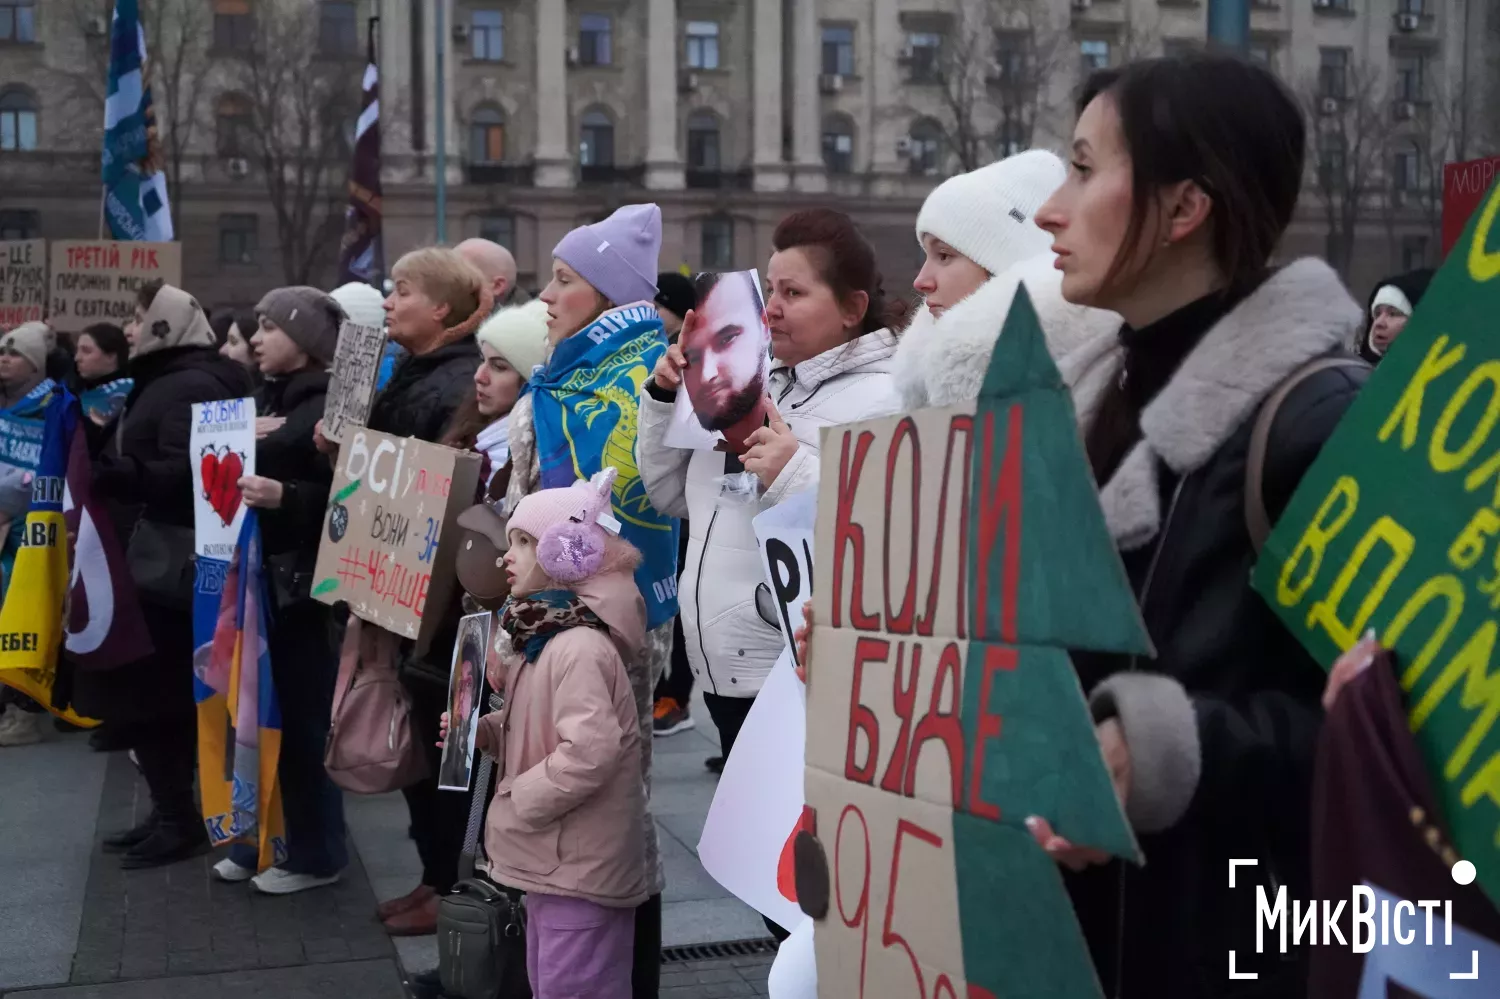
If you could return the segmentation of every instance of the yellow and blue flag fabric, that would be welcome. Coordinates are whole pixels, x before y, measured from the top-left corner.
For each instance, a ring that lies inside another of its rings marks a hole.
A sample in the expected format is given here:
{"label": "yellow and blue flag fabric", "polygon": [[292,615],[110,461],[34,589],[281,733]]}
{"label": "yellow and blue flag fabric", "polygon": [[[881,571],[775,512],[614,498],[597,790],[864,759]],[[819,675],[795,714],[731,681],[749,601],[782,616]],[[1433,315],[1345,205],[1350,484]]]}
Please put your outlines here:
{"label": "yellow and blue flag fabric", "polygon": [[239,842],[257,847],[259,871],[284,861],[287,855],[278,776],[282,723],[271,668],[265,579],[262,574],[262,542],[256,511],[247,511],[232,561],[199,558],[194,610],[195,639],[194,684],[198,721],[199,772],[203,815],[213,846]]}

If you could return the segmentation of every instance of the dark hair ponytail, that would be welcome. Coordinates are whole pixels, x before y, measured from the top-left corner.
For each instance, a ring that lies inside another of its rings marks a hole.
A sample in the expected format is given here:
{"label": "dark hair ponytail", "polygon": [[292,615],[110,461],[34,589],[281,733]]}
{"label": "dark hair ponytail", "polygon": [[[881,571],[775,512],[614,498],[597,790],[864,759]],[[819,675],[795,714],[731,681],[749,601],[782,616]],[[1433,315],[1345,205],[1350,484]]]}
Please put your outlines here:
{"label": "dark hair ponytail", "polygon": [[868,303],[859,331],[861,335],[889,327],[893,329],[901,327],[909,309],[908,302],[887,299],[872,247],[847,214],[825,208],[815,208],[795,212],[785,217],[775,229],[772,240],[773,248],[778,252],[795,248],[806,249],[824,283],[830,287],[839,301],[847,304],[855,293],[862,292],[868,297]]}

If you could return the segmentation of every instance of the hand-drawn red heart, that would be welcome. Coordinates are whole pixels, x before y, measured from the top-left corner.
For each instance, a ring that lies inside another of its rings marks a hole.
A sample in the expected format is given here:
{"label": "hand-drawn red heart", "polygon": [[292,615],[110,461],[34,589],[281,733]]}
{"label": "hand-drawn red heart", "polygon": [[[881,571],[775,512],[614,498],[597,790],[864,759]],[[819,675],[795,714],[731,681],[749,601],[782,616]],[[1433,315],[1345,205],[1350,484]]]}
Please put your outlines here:
{"label": "hand-drawn red heart", "polygon": [[243,456],[226,448],[221,455],[209,450],[201,457],[201,469],[204,497],[219,516],[226,527],[232,523],[240,507],[242,496],[238,483],[244,472]]}

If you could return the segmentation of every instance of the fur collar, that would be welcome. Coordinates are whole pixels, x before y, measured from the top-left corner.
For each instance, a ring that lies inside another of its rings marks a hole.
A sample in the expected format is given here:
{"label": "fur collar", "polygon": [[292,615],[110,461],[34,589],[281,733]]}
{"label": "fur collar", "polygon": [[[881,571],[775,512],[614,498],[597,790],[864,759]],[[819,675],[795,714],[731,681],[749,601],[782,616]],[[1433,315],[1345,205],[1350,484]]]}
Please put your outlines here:
{"label": "fur collar", "polygon": [[[1106,521],[1116,542],[1125,550],[1139,548],[1156,537],[1161,519],[1157,470],[1158,460],[1183,477],[1203,466],[1245,422],[1281,381],[1303,364],[1344,344],[1364,315],[1331,268],[1321,260],[1306,257],[1279,270],[1211,329],[1141,416],[1143,438],[1100,492]],[[1066,357],[1059,367],[1072,390],[1081,426],[1088,427],[1106,388],[1118,375],[1123,355],[1116,336],[1092,340]]]}
{"label": "fur collar", "polygon": [[973,402],[978,396],[998,335],[1019,286],[1024,282],[1040,320],[1048,348],[1054,359],[1062,358],[1082,344],[1103,337],[1112,339],[1122,322],[1115,313],[1069,304],[1061,295],[1061,273],[1053,266],[1051,252],[1019,263],[985,282],[979,289],[935,319],[923,302],[900,340],[895,356],[894,375],[906,410]]}

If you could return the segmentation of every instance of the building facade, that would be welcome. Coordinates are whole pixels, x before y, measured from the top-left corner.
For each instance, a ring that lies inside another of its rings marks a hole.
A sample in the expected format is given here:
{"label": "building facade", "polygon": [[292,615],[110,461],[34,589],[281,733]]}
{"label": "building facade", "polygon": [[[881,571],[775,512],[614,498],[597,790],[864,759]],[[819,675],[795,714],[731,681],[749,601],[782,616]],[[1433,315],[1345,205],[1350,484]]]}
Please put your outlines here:
{"label": "building facade", "polygon": [[[945,175],[1033,145],[1062,149],[1072,122],[1071,96],[1089,69],[1204,44],[1207,4],[1193,0],[143,0],[159,120],[175,161],[173,197],[189,286],[208,304],[246,304],[295,275],[327,285],[334,269],[350,115],[355,114],[369,19],[375,17],[381,75],[386,260],[434,239],[439,123],[434,109],[441,70],[448,240],[485,235],[513,249],[527,290],[546,283],[550,248],[568,229],[633,201],[658,201],[664,218],[663,269],[763,268],[776,221],[799,206],[832,205],[856,217],[879,251],[890,292],[905,290],[919,260],[912,222],[926,192]],[[1306,104],[1310,125],[1308,184],[1282,255],[1326,254],[1338,259],[1358,292],[1389,271],[1437,261],[1437,189],[1442,161],[1500,151],[1489,128],[1500,15],[1478,0],[1266,0],[1252,8],[1252,57],[1271,67]],[[0,237],[81,238],[98,233],[98,156],[108,3],[104,0],[0,0]],[[314,74],[328,89],[268,86],[263,66],[305,43],[305,63],[289,62],[288,80]],[[277,118],[279,156],[245,137]],[[288,185],[302,157],[320,168]],[[298,132],[298,116],[328,119]]]}

